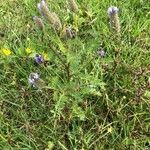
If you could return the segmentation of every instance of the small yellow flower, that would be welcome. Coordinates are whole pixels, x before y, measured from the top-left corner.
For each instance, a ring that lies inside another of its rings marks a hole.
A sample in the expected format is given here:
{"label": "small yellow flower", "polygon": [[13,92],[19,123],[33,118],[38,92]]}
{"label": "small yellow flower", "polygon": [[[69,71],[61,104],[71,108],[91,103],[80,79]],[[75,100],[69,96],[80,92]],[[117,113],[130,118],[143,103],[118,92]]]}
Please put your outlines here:
{"label": "small yellow flower", "polygon": [[8,56],[12,53],[10,49],[2,49],[3,54],[7,56]]}
{"label": "small yellow flower", "polygon": [[32,52],[31,48],[26,48],[26,50],[25,50],[27,54],[30,54]]}
{"label": "small yellow flower", "polygon": [[46,149],[44,150],[53,150],[54,147],[54,143],[50,141],[48,141],[48,145]]}
{"label": "small yellow flower", "polygon": [[113,129],[114,128],[110,127],[107,129],[108,133],[112,133]]}
{"label": "small yellow flower", "polygon": [[45,61],[49,60],[48,55],[47,53],[43,53],[44,60],[47,60]]}

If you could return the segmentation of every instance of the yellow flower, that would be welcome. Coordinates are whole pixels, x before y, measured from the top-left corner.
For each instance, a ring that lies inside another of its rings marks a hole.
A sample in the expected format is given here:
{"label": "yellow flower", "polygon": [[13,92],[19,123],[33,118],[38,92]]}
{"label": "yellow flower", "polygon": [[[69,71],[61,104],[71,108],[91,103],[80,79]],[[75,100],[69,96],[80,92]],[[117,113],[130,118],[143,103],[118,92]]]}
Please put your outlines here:
{"label": "yellow flower", "polygon": [[8,56],[12,53],[10,49],[2,49],[3,54],[7,56]]}
{"label": "yellow flower", "polygon": [[26,48],[26,50],[25,50],[27,54],[30,54],[32,52],[31,48]]}
{"label": "yellow flower", "polygon": [[49,60],[48,55],[47,53],[43,53],[44,60],[48,61]]}
{"label": "yellow flower", "polygon": [[107,129],[108,133],[112,133],[113,129],[114,128],[110,127]]}
{"label": "yellow flower", "polygon": [[48,141],[48,145],[46,149],[44,150],[53,150],[54,147],[54,143],[50,141]]}

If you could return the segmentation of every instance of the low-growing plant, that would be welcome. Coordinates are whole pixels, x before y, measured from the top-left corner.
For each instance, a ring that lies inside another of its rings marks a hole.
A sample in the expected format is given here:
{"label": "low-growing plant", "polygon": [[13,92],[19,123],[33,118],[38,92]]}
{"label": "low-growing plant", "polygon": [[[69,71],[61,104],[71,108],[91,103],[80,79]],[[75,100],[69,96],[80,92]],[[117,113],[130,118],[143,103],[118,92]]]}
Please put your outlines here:
{"label": "low-growing plant", "polygon": [[[55,149],[76,150],[80,149],[84,150],[117,149],[149,149],[149,121],[150,77],[149,58],[148,27],[149,23],[148,12],[148,4],[143,1],[114,1],[111,5],[110,1],[88,0],[79,1],[69,0],[67,2],[62,0],[56,1],[42,0],[37,4],[36,0],[24,1],[17,0],[8,2],[8,0],[1,2],[2,26],[2,33],[0,32],[2,47],[0,51],[0,65],[1,69],[0,74],[0,149],[30,149],[28,150],[41,149],[50,150]],[[109,7],[113,4],[115,6]]]}

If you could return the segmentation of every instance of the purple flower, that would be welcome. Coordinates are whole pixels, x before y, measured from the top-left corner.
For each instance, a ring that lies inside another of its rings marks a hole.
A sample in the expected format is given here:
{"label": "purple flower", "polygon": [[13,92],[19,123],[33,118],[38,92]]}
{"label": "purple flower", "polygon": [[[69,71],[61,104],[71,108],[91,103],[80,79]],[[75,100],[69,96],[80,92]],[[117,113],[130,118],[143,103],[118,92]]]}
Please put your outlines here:
{"label": "purple flower", "polygon": [[108,8],[108,12],[107,10],[109,16],[113,15],[114,14],[118,13],[119,9],[117,7],[113,6],[112,6]]}
{"label": "purple flower", "polygon": [[44,63],[44,59],[42,55],[36,54],[34,58],[34,59],[37,64],[41,64]]}
{"label": "purple flower", "polygon": [[106,52],[103,50],[99,50],[98,52],[97,50],[97,55],[101,57],[105,57],[106,56]]}
{"label": "purple flower", "polygon": [[46,87],[45,81],[43,81],[40,77],[38,73],[31,73],[29,76],[28,81],[29,83],[32,87],[40,89],[44,87],[45,85]]}
{"label": "purple flower", "polygon": [[39,74],[37,73],[31,73],[29,76],[28,80],[29,84],[33,86],[34,87],[36,87],[36,83],[38,79],[39,81]]}

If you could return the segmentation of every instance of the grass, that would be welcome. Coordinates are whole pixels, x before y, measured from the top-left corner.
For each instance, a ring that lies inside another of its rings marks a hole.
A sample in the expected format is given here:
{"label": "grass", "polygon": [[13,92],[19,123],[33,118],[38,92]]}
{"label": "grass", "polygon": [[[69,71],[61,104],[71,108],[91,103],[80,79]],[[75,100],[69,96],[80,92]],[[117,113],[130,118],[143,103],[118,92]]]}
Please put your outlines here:
{"label": "grass", "polygon": [[[40,15],[36,7],[38,0],[6,0],[1,2],[0,7],[1,19],[0,21],[1,49],[7,48],[12,51],[11,55],[5,56],[1,54],[0,61],[0,146],[2,150],[41,150],[45,149],[49,150],[53,149],[72,150],[114,150],[123,150],[127,149],[140,150],[147,150],[150,146],[150,85],[150,75],[149,30],[149,6],[148,1],[144,0],[120,1],[100,0],[78,0],[78,5],[81,11],[76,14],[70,13],[65,0],[52,1],[48,0],[49,8],[57,13],[60,18],[62,23],[66,25],[71,24],[78,31],[74,38],[66,40],[62,38],[60,34],[53,30],[48,23],[45,23],[45,29],[44,33],[38,29],[32,20],[32,16],[36,15]],[[116,40],[110,29],[109,20],[107,13],[107,8],[112,5],[117,6],[120,10],[119,16],[121,23],[121,39]],[[41,89],[36,89],[29,86],[28,79],[30,72],[38,72],[47,85]],[[48,55],[48,61],[46,65],[35,65],[33,57],[36,52]],[[97,50],[100,48],[106,52],[106,57],[101,57],[97,55]],[[26,48],[30,48],[32,53],[28,55],[25,51]]]}

